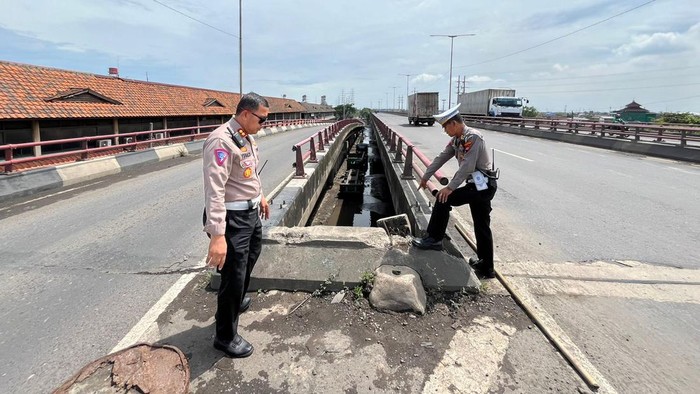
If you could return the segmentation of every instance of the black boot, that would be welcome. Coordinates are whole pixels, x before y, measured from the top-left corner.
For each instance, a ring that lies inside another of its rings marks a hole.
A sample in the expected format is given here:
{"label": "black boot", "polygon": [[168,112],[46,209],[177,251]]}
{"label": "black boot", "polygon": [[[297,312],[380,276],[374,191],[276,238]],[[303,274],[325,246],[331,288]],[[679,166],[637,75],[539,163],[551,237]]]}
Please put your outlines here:
{"label": "black boot", "polygon": [[241,314],[248,310],[252,303],[252,298],[247,296],[246,295],[240,305],[239,314]]}
{"label": "black boot", "polygon": [[414,238],[412,241],[412,245],[420,249],[429,250],[429,249],[434,250],[442,250],[443,248],[442,240],[437,240],[429,236],[421,238]]}
{"label": "black boot", "polygon": [[228,342],[223,342],[216,338],[215,339],[213,345],[215,349],[222,351],[229,357],[234,358],[242,358],[250,356],[254,351],[253,345],[248,342],[239,335],[236,335],[232,341]]}
{"label": "black boot", "polygon": [[[477,274],[482,277],[491,279],[497,277],[493,266],[488,266],[481,260],[479,260],[473,264],[470,264],[471,266]],[[473,261],[470,257],[470,263]]]}

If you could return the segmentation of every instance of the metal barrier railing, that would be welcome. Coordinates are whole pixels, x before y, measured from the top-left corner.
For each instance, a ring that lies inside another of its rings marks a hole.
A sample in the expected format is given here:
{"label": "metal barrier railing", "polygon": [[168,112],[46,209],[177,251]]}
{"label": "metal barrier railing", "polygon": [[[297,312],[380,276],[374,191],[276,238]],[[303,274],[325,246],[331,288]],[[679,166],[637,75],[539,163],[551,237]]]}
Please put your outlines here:
{"label": "metal barrier railing", "polygon": [[[304,167],[304,163],[308,160],[313,163],[317,163],[317,151],[324,151],[326,146],[330,144],[331,140],[334,139],[343,128],[350,124],[357,123],[363,123],[357,119],[344,119],[333,124],[299,142],[292,146],[292,151],[296,152],[295,162],[292,164],[295,169],[295,177],[305,177]],[[309,150],[303,154],[303,147],[308,144]]]}
{"label": "metal barrier railing", "polygon": [[[6,173],[14,172],[16,166],[20,164],[45,162],[54,159],[76,159],[82,161],[90,159],[91,155],[95,156],[102,152],[113,151],[117,153],[121,151],[131,151],[165,145],[175,142],[193,141],[206,138],[214,129],[220,126],[220,123],[215,125],[204,125],[188,127],[153,130],[65,139],[4,145],[0,145],[0,151],[4,151],[4,161],[0,160],[0,167],[4,167]],[[14,154],[15,150],[38,147],[64,145],[80,143],[80,148],[67,150],[49,154],[16,158]],[[271,121],[263,123],[263,128],[328,122],[331,120],[294,119],[294,120]],[[104,146],[100,146],[96,141],[106,141],[110,142]]]}
{"label": "metal barrier railing", "polygon": [[608,123],[589,121],[551,119],[488,117],[462,115],[463,119],[468,122],[499,125],[511,127],[526,128],[556,132],[563,132],[577,134],[583,132],[602,138],[606,136],[633,137],[633,142],[644,142],[642,138],[652,139],[648,142],[663,142],[667,140],[676,142],[680,147],[684,148],[688,146],[688,142],[700,142],[700,127],[690,127],[686,125],[655,125],[643,123]]}
{"label": "metal barrier railing", "polygon": [[[430,166],[431,161],[408,139],[399,133],[389,127],[372,113],[372,119],[375,127],[380,133],[389,147],[388,153],[394,155],[393,162],[398,163],[404,162],[404,167],[401,175],[402,179],[414,179],[413,174],[413,170],[421,179],[424,175],[424,171],[413,158],[416,157],[426,167]],[[446,185],[450,182],[442,172],[438,170],[432,176],[442,185]],[[437,188],[430,180],[426,184],[428,188],[433,195],[437,194]]]}

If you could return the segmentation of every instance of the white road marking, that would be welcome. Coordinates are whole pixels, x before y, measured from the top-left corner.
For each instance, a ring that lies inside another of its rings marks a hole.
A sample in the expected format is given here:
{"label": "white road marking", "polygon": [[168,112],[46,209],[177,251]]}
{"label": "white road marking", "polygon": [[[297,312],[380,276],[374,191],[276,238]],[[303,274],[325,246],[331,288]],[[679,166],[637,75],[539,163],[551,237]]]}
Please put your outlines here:
{"label": "white road marking", "polygon": [[[180,293],[185,287],[197,274],[195,271],[181,276],[160,299],[151,308],[118,344],[112,349],[110,354],[142,341],[144,336],[157,324],[156,321],[160,315]],[[205,259],[203,259],[197,264],[196,268],[203,267],[205,263]]]}
{"label": "white road marking", "polygon": [[[558,324],[554,319],[537,301],[527,285],[519,286],[519,282],[509,277],[511,285],[519,292],[523,298],[522,302],[528,305],[542,325],[547,327],[550,332],[557,338],[562,347],[566,348],[569,353],[581,365],[582,369],[596,381],[600,387],[597,392],[600,394],[617,394],[616,390],[595,367],[587,357]],[[469,221],[465,220],[458,210],[453,210],[451,213],[458,222],[465,226],[470,225]],[[510,265],[502,264],[500,259],[494,252],[494,261],[499,272],[503,274],[504,269]],[[470,243],[474,244],[475,237],[473,233],[469,233]]]}
{"label": "white road marking", "polygon": [[630,178],[632,177],[631,175],[614,170],[610,169],[607,170],[609,171],[617,175],[618,175]]}
{"label": "white road marking", "polygon": [[15,204],[1,209],[0,210],[1,211],[28,204],[44,199],[62,194],[76,190],[92,186],[103,182],[105,181],[100,181],[89,184],[64,190],[44,196],[40,197],[20,203]]}
{"label": "white road marking", "polygon": [[688,171],[678,168],[670,166],[666,168],[668,168],[676,171],[681,172],[685,174],[693,175],[697,175],[700,173],[696,172],[692,172]]}
{"label": "white road marking", "polygon": [[520,156],[510,153],[498,149],[494,149],[494,150],[505,154],[508,155],[524,160],[529,162],[533,162],[535,160],[530,159]]}
{"label": "white road marking", "polygon": [[484,316],[474,319],[473,324],[466,330],[457,330],[448,348],[428,379],[423,389],[423,393],[443,393],[452,391],[451,386],[459,393],[486,393],[495,380],[509,344],[510,338],[516,332],[515,328],[505,324],[498,323],[489,317]]}

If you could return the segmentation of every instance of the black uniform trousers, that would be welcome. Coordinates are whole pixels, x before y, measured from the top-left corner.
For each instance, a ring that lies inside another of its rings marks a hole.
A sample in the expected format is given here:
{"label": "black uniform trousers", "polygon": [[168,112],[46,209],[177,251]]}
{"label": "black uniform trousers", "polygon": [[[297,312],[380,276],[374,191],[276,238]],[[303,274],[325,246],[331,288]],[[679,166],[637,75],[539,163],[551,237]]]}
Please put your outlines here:
{"label": "black uniform trousers", "polygon": [[436,200],[427,229],[428,235],[438,241],[444,238],[449,219],[449,213],[453,206],[460,206],[465,204],[469,204],[473,221],[477,247],[477,257],[482,260],[486,268],[493,268],[493,241],[490,223],[491,202],[497,189],[497,183],[494,179],[489,179],[489,187],[485,190],[477,191],[474,184],[467,184],[454,190],[449,196],[445,204]]}
{"label": "black uniform trousers", "polygon": [[221,284],[219,288],[217,299],[218,303],[216,315],[216,333],[217,339],[223,342],[231,341],[237,334],[240,305],[248,289],[251,273],[262,249],[262,227],[258,208],[254,209],[227,211],[225,238],[227,243],[227,251],[225,263],[222,269],[217,271],[221,274]]}

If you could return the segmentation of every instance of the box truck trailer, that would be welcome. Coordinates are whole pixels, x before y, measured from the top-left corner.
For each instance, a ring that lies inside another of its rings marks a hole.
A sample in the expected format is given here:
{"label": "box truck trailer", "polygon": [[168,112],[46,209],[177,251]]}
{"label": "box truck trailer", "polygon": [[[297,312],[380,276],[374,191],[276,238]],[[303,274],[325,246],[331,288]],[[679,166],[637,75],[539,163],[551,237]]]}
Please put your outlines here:
{"label": "box truck trailer", "polygon": [[483,90],[459,94],[458,101],[460,104],[460,113],[466,115],[489,116],[522,117],[523,105],[528,102],[525,98],[515,97],[515,89],[486,89]]}
{"label": "box truck trailer", "polygon": [[418,125],[422,123],[426,123],[430,126],[434,125],[435,120],[432,116],[438,113],[438,92],[418,92],[408,96],[408,116],[409,124]]}

